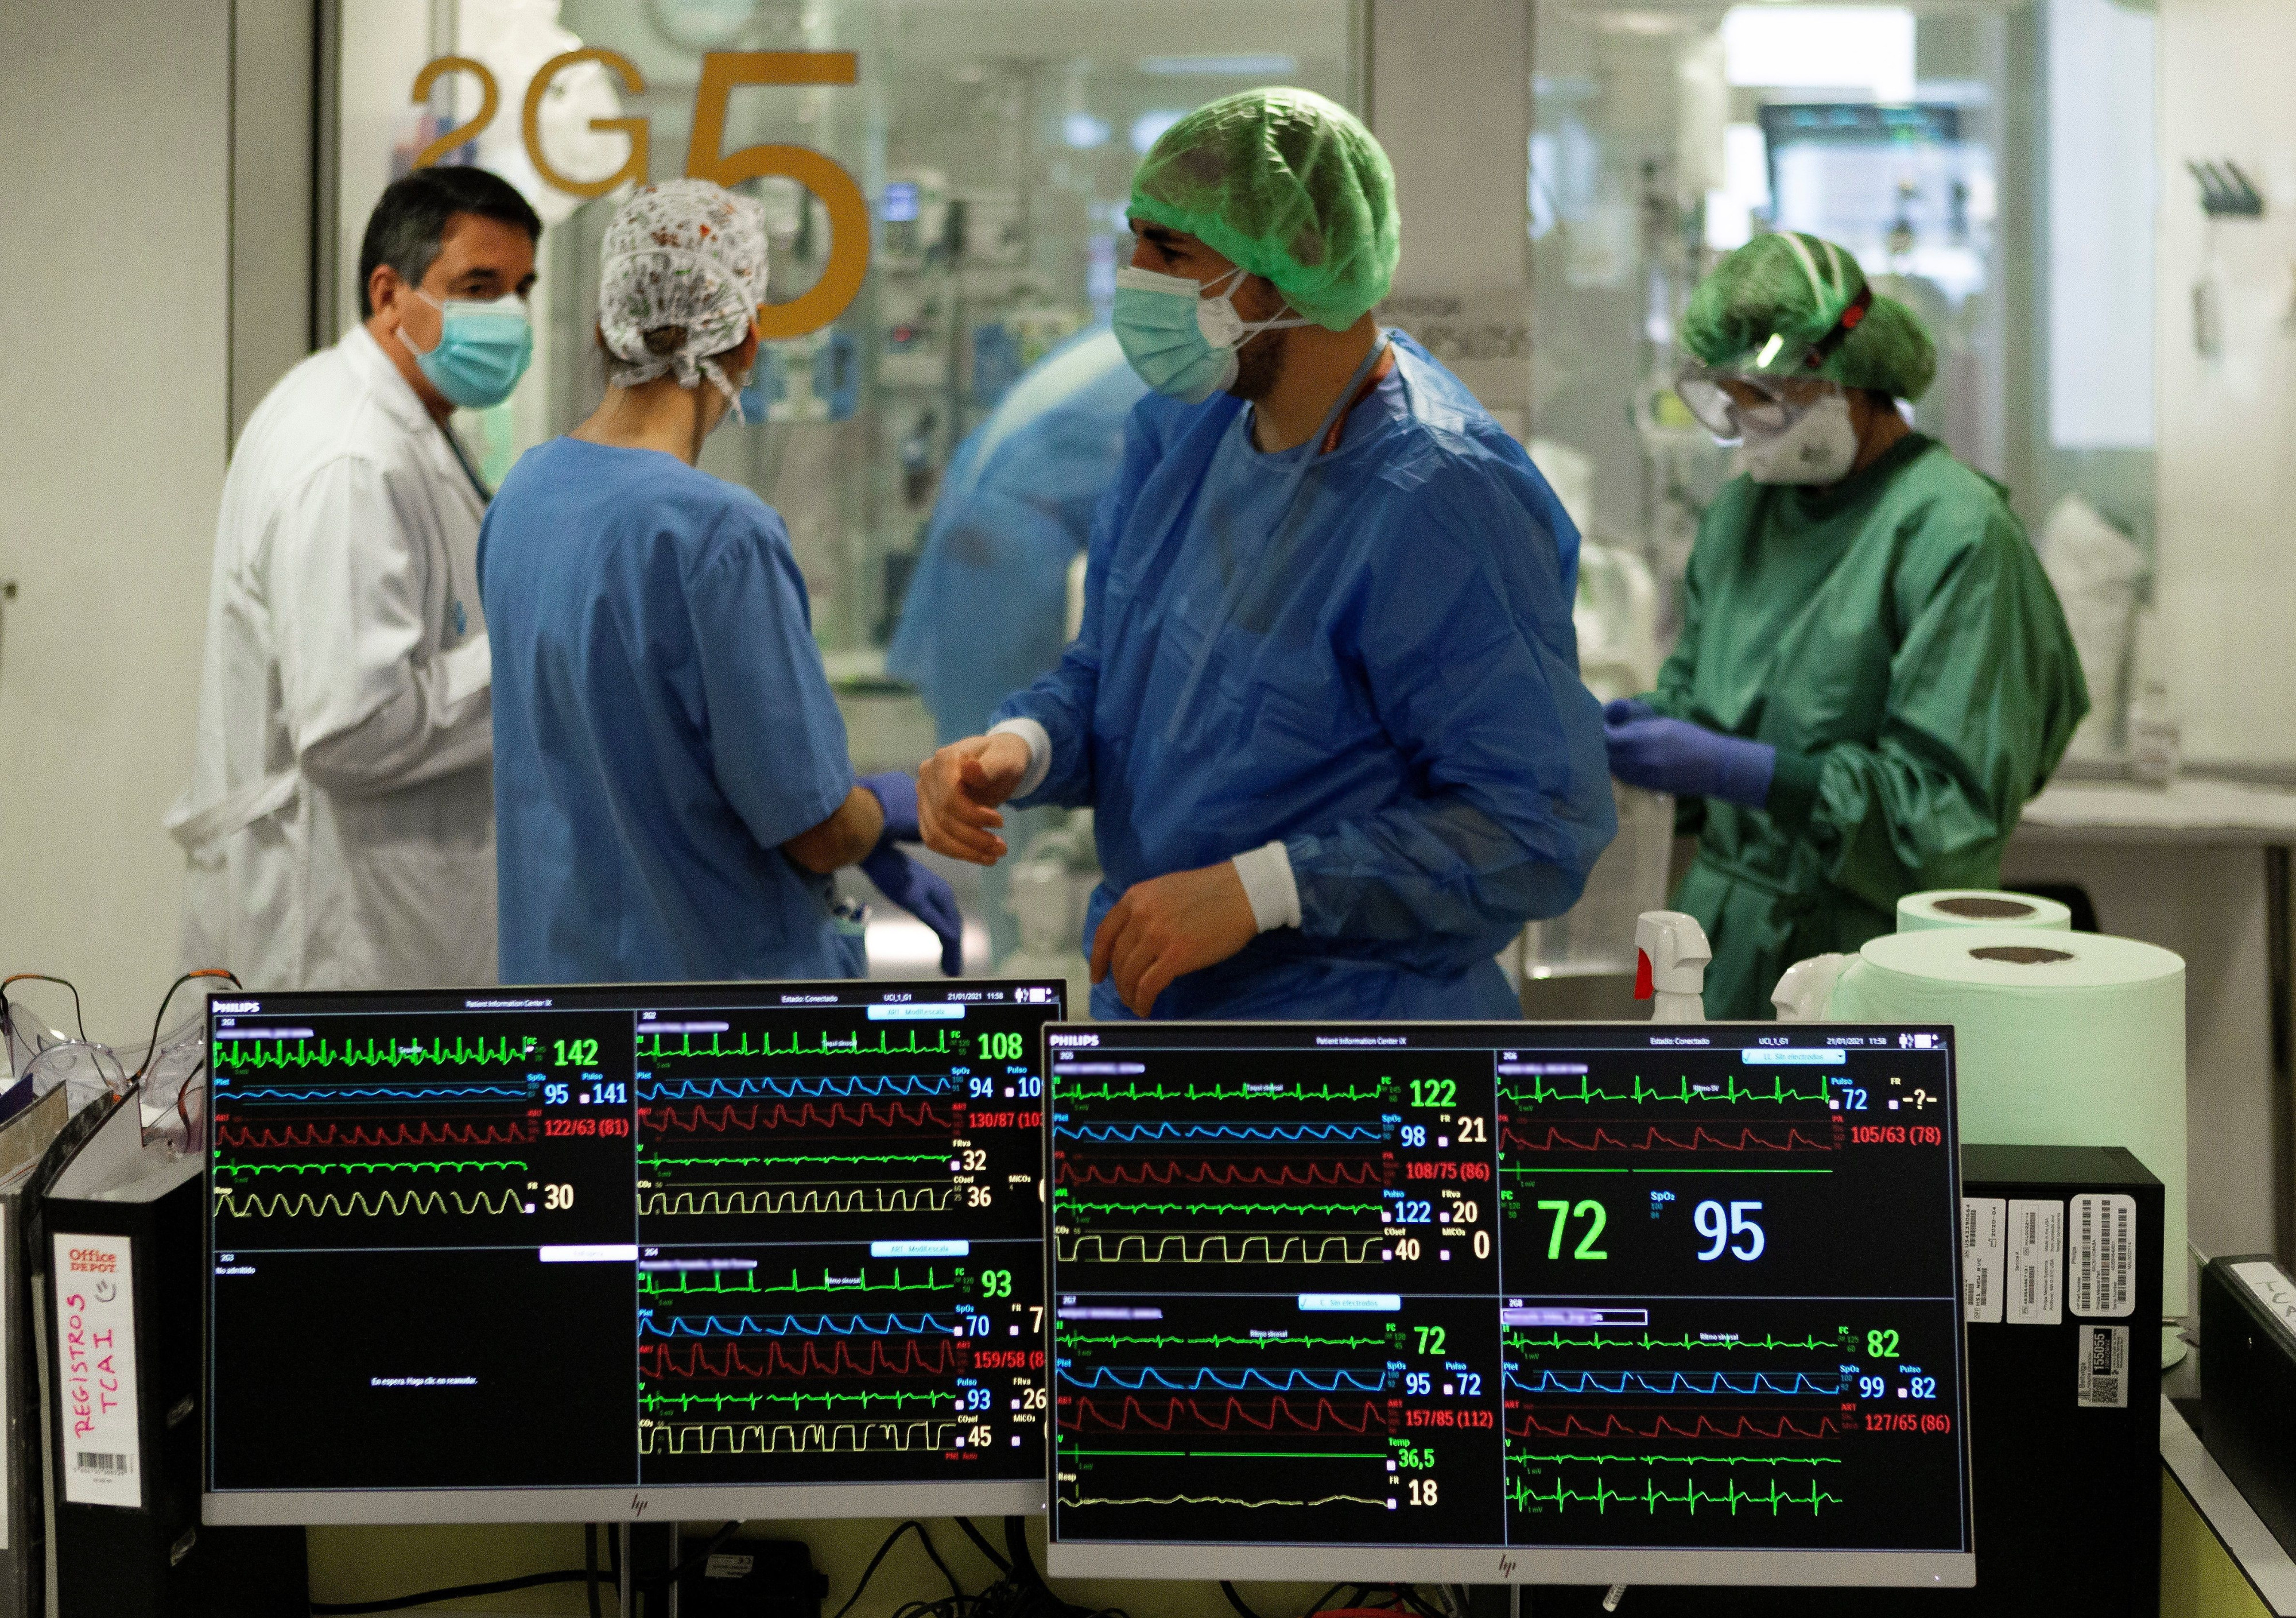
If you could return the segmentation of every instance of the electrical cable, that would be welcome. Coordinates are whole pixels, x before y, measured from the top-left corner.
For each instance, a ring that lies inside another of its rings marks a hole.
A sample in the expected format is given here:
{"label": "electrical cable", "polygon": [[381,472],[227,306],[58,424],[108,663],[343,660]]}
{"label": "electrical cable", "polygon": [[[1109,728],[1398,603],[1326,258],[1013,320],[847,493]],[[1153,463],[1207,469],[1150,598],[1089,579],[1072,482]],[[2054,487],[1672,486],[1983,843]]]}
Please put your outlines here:
{"label": "electrical cable", "polygon": [[164,995],[156,1012],[151,1039],[142,1063],[128,1081],[132,1085],[140,1083],[158,1055],[160,1032],[166,1011],[176,992],[197,978],[219,978],[226,981],[235,989],[243,987],[234,974],[226,969],[205,968],[187,972],[177,978]]}
{"label": "electrical cable", "polygon": [[737,1519],[726,1523],[697,1550],[662,1573],[634,1581],[634,1588],[640,1592],[650,1593],[668,1590],[690,1573],[701,1566],[742,1524]]}
{"label": "electrical cable", "polygon": [[955,1521],[987,1559],[1003,1573],[1010,1574],[1013,1565],[1006,1556],[999,1552],[970,1518],[958,1516]]}
{"label": "electrical cable", "polygon": [[80,999],[76,985],[69,980],[42,973],[20,973],[0,977],[0,1031],[7,1026],[8,1008],[7,985],[28,981],[47,981],[63,986],[72,997],[76,1025],[80,1043],[91,1044],[86,1031]]}
{"label": "electrical cable", "polygon": [[934,1547],[923,1524],[916,1519],[908,1519],[897,1525],[881,1544],[862,1573],[852,1593],[833,1617],[845,1618],[863,1594],[878,1568],[904,1533],[914,1531],[926,1553],[949,1582],[955,1600],[961,1602],[966,1599],[961,1585]]}
{"label": "electrical cable", "polygon": [[603,1618],[597,1524],[585,1524],[584,1531],[586,1582],[589,1618]]}
{"label": "electrical cable", "polygon": [[1242,1599],[1231,1581],[1224,1580],[1218,1581],[1221,1592],[1230,1606],[1240,1618],[1261,1618],[1260,1614]]}
{"label": "electrical cable", "polygon": [[316,1618],[346,1618],[349,1615],[391,1612],[440,1601],[512,1592],[552,1584],[586,1581],[590,1575],[583,1570],[577,1569],[528,1575],[506,1580],[438,1589],[380,1600],[343,1603],[308,1602],[308,1612]]}

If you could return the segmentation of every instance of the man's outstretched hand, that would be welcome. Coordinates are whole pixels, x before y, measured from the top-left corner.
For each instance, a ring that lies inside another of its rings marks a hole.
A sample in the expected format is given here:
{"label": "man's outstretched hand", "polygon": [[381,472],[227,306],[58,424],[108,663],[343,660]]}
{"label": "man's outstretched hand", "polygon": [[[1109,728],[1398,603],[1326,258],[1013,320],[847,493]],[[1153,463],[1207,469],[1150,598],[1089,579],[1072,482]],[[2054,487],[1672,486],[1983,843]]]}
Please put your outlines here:
{"label": "man's outstretched hand", "polygon": [[1006,733],[969,737],[938,750],[918,771],[920,822],[924,845],[944,855],[983,866],[994,865],[1008,852],[1006,842],[994,833],[1004,824],[997,808],[1015,792],[1030,765],[1029,748],[1021,737]]}
{"label": "man's outstretched hand", "polygon": [[1148,1017],[1158,996],[1177,978],[1227,959],[1244,948],[1259,932],[1249,897],[1232,860],[1218,865],[1153,877],[1128,888],[1100,924],[1092,943],[1091,978],[1095,984],[1113,974],[1120,998],[1136,1016]]}

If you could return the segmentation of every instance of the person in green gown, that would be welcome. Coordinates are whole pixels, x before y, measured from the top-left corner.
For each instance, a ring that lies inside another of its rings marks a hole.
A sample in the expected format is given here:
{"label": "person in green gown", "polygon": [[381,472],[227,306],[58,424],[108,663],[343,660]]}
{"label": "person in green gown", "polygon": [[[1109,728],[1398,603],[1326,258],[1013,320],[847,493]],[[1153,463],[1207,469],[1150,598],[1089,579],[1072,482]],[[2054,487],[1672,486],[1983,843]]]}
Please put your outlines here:
{"label": "person in green gown", "polygon": [[1776,978],[1797,959],[1857,948],[1893,926],[1898,899],[1929,888],[1997,886],[2003,850],[2024,805],[2049,779],[2089,701],[2061,605],[2002,488],[1907,425],[1895,401],[1917,399],[1935,374],[1935,346],[1910,309],[1873,293],[1850,254],[1808,235],[1761,236],[1728,256],[1693,293],[1681,328],[1690,363],[1677,390],[1705,427],[1742,445],[1746,472],[1725,487],[1704,515],[1684,579],[1684,628],[1652,694],[1607,706],[1606,737],[1612,774],[1629,784],[1678,795],[1682,831],[1698,835],[1698,854],[1674,901],[1704,925],[1714,951],[1704,997],[1711,1018],[1767,1018]]}

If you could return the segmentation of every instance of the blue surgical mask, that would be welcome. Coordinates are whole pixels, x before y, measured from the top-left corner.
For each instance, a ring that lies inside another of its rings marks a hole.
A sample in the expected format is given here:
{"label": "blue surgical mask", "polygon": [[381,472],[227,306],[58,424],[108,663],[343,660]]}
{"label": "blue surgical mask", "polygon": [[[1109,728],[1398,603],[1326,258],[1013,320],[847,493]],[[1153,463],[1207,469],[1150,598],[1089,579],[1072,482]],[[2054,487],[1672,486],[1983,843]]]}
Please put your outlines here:
{"label": "blue surgical mask", "polygon": [[1136,373],[1152,389],[1190,405],[1199,404],[1232,384],[1238,374],[1237,348],[1260,332],[1303,326],[1310,323],[1299,317],[1246,323],[1234,308],[1230,290],[1246,273],[1241,268],[1212,284],[1131,267],[1118,270],[1111,319],[1119,345]]}
{"label": "blue surgical mask", "polygon": [[526,371],[532,355],[533,332],[525,300],[513,293],[490,301],[455,300],[442,301],[418,289],[417,294],[441,310],[443,320],[440,340],[429,352],[413,351],[420,372],[453,404],[468,408],[486,408],[506,399]]}

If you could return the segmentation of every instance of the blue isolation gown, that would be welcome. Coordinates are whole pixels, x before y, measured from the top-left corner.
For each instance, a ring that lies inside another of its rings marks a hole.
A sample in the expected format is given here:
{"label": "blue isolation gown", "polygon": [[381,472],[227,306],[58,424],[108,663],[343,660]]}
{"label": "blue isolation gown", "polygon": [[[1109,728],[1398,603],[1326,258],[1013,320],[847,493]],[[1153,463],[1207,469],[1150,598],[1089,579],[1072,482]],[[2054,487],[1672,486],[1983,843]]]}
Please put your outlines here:
{"label": "blue isolation gown", "polygon": [[492,644],[500,957],[504,983],[835,978],[866,974],[860,938],[833,916],[831,880],[794,865],[779,845],[830,817],[855,784],[843,728],[810,628],[808,599],[781,518],[753,494],[658,451],[607,447],[562,437],[523,456],[489,506],[480,536],[479,576]]}
{"label": "blue isolation gown", "polygon": [[[1054,670],[997,710],[1042,723],[1051,740],[1050,770],[1028,803],[1093,806],[1104,879],[1088,908],[1085,940],[1130,884],[1283,841],[1298,883],[1302,924],[1264,932],[1233,958],[1175,981],[1153,1008],[1162,1017],[1514,1018],[1519,1001],[1492,958],[1528,921],[1567,910],[1616,826],[1598,704],[1579,680],[1571,612],[1578,534],[1529,458],[1449,373],[1407,337],[1396,336],[1396,367],[1350,415],[1339,448],[1265,454],[1251,447],[1247,407],[1226,394],[1194,407],[1152,395],[1132,414],[1123,465],[1095,522],[1083,631]],[[1111,981],[1095,987],[1095,1015],[1125,1017]]]}
{"label": "blue isolation gown", "polygon": [[1122,463],[1126,417],[1146,390],[1107,327],[1082,333],[1054,349],[1015,385],[988,418],[959,446],[929,525],[920,562],[887,655],[888,673],[917,687],[932,713],[942,744],[983,731],[996,703],[1054,666],[1064,645],[1069,568],[1089,541],[1095,510]]}

